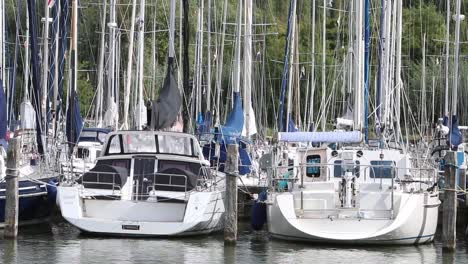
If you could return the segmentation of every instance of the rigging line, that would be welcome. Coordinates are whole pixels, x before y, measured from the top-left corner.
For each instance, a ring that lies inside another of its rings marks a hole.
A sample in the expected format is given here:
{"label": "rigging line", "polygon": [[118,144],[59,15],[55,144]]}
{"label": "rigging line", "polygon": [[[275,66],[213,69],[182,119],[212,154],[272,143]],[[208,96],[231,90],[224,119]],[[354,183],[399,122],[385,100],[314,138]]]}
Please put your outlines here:
{"label": "rigging line", "polygon": [[[408,97],[408,96],[405,89],[402,89],[404,97],[404,100],[405,98],[407,104],[407,108],[409,112],[411,118],[413,122],[414,126],[410,126],[413,128],[411,129],[416,129],[417,132],[420,138],[423,139],[422,131],[421,133],[419,126],[418,128],[418,123],[415,118],[412,111]],[[427,142],[422,141],[425,143],[426,147],[427,146]]]}

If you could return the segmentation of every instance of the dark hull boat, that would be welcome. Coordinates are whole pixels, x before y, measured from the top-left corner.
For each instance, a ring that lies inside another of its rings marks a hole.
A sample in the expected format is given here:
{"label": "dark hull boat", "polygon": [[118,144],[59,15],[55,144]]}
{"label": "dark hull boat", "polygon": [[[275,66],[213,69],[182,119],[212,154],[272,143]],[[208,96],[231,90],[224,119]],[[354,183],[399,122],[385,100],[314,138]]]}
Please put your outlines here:
{"label": "dark hull boat", "polygon": [[[49,217],[56,203],[56,181],[52,178],[47,178],[40,181],[34,181],[23,179],[19,179],[19,205],[18,216],[20,224],[36,223],[43,221]],[[3,227],[3,223],[5,218],[5,206],[6,182],[3,180],[0,184],[0,227]]]}

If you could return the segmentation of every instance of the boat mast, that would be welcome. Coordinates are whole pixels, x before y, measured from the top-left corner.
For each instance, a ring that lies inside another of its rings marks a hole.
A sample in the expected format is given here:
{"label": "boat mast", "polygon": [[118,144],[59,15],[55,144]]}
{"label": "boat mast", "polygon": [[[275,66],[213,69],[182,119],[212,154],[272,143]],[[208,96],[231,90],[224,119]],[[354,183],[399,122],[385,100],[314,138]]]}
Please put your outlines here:
{"label": "boat mast", "polygon": [[292,96],[293,76],[294,57],[295,39],[296,36],[295,32],[296,28],[296,10],[297,2],[296,0],[292,0],[292,14],[291,19],[292,23],[291,34],[290,44],[289,59],[289,63],[288,84],[288,99],[287,103],[286,124],[286,132],[289,132],[289,125],[291,113]]}
{"label": "boat mast", "polygon": [[225,34],[226,28],[227,10],[228,6],[227,4],[228,0],[224,0],[223,15],[222,27],[221,38],[221,43],[220,52],[217,56],[217,67],[216,90],[217,94],[216,99],[216,126],[220,126],[220,102],[221,90],[222,76],[223,62],[224,52]]}
{"label": "boat mast", "polygon": [[426,48],[426,35],[424,32],[423,37],[422,56],[422,70],[421,83],[422,81],[421,90],[421,103],[420,122],[420,126],[422,133],[423,137],[426,131],[425,126],[426,128],[426,118],[427,120],[426,113]]}
{"label": "boat mast", "polygon": [[[395,140],[398,144],[400,142],[401,128],[400,124],[401,94],[401,90],[403,86],[401,75],[401,60],[402,26],[402,0],[397,0],[397,19],[396,42],[396,65],[395,74],[396,84],[395,105],[396,127]],[[403,151],[406,152],[406,147],[403,147]]]}
{"label": "boat mast", "polygon": [[49,35],[49,17],[50,19],[49,10],[49,6],[47,2],[44,3],[45,14],[44,25],[43,41],[42,74],[42,89],[41,100],[42,116],[42,125],[43,129],[42,132],[44,137],[46,133],[47,135],[47,131],[45,131],[47,128],[47,107],[48,81],[48,77],[49,67],[48,63],[49,57],[49,45],[48,41]]}
{"label": "boat mast", "polygon": [[6,63],[5,56],[6,58],[5,53],[6,52],[5,45],[5,6],[4,0],[0,0],[0,77],[1,85],[6,91],[5,70]]}
{"label": "boat mast", "polygon": [[355,1],[355,17],[355,46],[354,50],[355,54],[354,66],[355,70],[354,88],[355,92],[354,107],[354,130],[362,131],[363,125],[364,116],[363,112],[363,102],[364,92],[363,94],[364,85],[363,81],[364,79],[362,75],[364,68],[363,61],[364,57],[364,46],[363,23],[363,1]]}
{"label": "boat mast", "polygon": [[104,68],[105,46],[106,23],[107,9],[107,0],[104,0],[101,24],[101,32],[100,47],[100,51],[98,68],[98,72],[97,95],[96,102],[95,117],[96,127],[102,126],[102,116],[103,92]]}
{"label": "boat mast", "polygon": [[236,64],[234,70],[233,91],[234,93],[238,93],[240,89],[240,81],[241,65],[240,61],[241,39],[242,16],[242,12],[243,8],[242,9],[243,0],[239,0],[241,1],[238,1],[238,10],[236,39],[235,56],[235,60]]}
{"label": "boat mast", "polygon": [[183,68],[182,64],[183,58],[183,33],[182,35],[183,29],[183,0],[180,0],[179,3],[179,56],[177,65],[178,67],[178,86],[181,93],[184,94],[183,81]]}
{"label": "boat mast", "polygon": [[169,27],[169,58],[175,59],[175,18],[176,4],[175,0],[171,0],[170,3],[170,8]]}
{"label": "boat mast", "polygon": [[211,0],[208,0],[208,8],[207,13],[208,11],[207,30],[207,85],[206,89],[207,93],[206,100],[206,110],[207,112],[211,112]]}
{"label": "boat mast", "polygon": [[61,13],[61,8],[60,1],[54,2],[54,9],[56,10],[54,16],[54,24],[55,30],[54,43],[55,47],[54,54],[55,52],[54,60],[54,64],[53,97],[53,102],[52,107],[54,112],[52,124],[53,128],[54,138],[56,137],[57,133],[57,127],[58,113],[57,108],[58,102],[57,97],[58,99],[59,81],[59,47],[60,37],[59,39],[60,33],[60,23],[59,21]]}
{"label": "boat mast", "polygon": [[365,0],[365,45],[364,78],[364,82],[365,87],[364,96],[364,131],[365,143],[368,144],[368,134],[369,130],[368,127],[369,105],[369,84],[370,76],[369,72],[370,54],[370,32],[371,34],[370,27],[370,0]]}
{"label": "boat mast", "polygon": [[244,98],[244,109],[245,117],[244,121],[245,131],[246,133],[245,135],[248,139],[251,136],[250,119],[253,118],[251,109],[252,107],[251,102],[251,95],[252,79],[251,81],[252,73],[252,5],[253,1],[249,0],[245,0],[245,9],[244,7],[245,15],[245,21],[244,44],[244,76],[243,80]]}
{"label": "boat mast", "polygon": [[128,119],[130,99],[130,94],[132,79],[132,72],[133,56],[134,34],[136,14],[136,0],[132,0],[132,6],[131,23],[129,39],[129,44],[127,62],[127,67],[126,78],[127,76],[124,92],[125,96],[124,97],[124,111],[123,109],[124,116],[123,125],[123,129],[129,129]]}
{"label": "boat mast", "polygon": [[[459,61],[460,27],[460,21],[465,18],[460,13],[461,5],[461,1],[457,0],[456,4],[455,27],[454,60],[454,75],[453,79],[452,102],[452,115],[449,119],[451,122],[452,120],[452,117],[457,116],[458,90],[458,81],[459,65]],[[450,147],[452,144],[452,133],[450,133]],[[452,131],[452,122],[450,123],[450,128]]]}
{"label": "boat mast", "polygon": [[446,0],[447,5],[446,28],[446,46],[445,67],[445,95],[444,114],[445,116],[449,117],[449,79],[450,49],[450,0]]}
{"label": "boat mast", "polygon": [[383,94],[382,89],[384,85],[385,60],[383,58],[386,52],[385,45],[386,40],[385,39],[385,35],[386,31],[385,23],[386,19],[385,16],[387,5],[387,0],[381,0],[380,27],[379,53],[378,62],[379,60],[378,69],[377,83],[376,98],[376,134],[379,138],[381,134],[382,118],[382,114]]}
{"label": "boat mast", "polygon": [[109,43],[110,49],[109,53],[108,86],[108,100],[107,109],[112,108],[114,112],[113,111],[114,117],[113,115],[114,120],[111,121],[112,126],[117,130],[118,124],[118,109],[116,99],[116,88],[115,84],[116,66],[116,29],[117,25],[116,18],[116,0],[110,0],[110,10],[109,12],[110,20],[108,25],[110,29],[109,39]]}
{"label": "boat mast", "polygon": [[24,61],[25,65],[24,72],[24,76],[23,80],[24,84],[24,90],[23,101],[25,102],[30,99],[29,98],[29,79],[30,81],[29,74],[29,62],[30,64],[29,57],[29,10],[30,9],[26,8],[26,14],[25,35],[25,50]]}
{"label": "boat mast", "polygon": [[309,113],[307,125],[306,129],[310,131],[311,125],[313,122],[314,109],[314,105],[315,83],[315,45],[316,15],[316,0],[312,0],[311,15],[311,61],[310,84],[311,84],[310,89],[311,89],[310,94]]}
{"label": "boat mast", "polygon": [[140,0],[139,28],[139,35],[138,42],[139,40],[138,59],[139,64],[138,69],[138,93],[137,112],[137,116],[136,129],[141,130],[146,122],[146,109],[144,105],[143,93],[144,85],[144,31],[145,27],[144,23],[145,17],[145,0]]}
{"label": "boat mast", "polygon": [[77,64],[78,60],[77,47],[77,42],[78,30],[77,26],[78,6],[78,0],[72,0],[72,23],[71,46],[71,64],[70,62],[71,70],[71,86],[70,92],[68,96],[72,98],[70,101],[70,106],[69,106],[71,114],[72,125],[71,126],[71,138],[70,142],[72,142],[72,147],[78,139],[74,138],[75,134],[74,128],[76,129],[75,125],[73,121],[74,119],[73,114],[75,111],[75,99],[74,97],[77,92]]}
{"label": "boat mast", "polygon": [[196,69],[196,81],[197,79],[196,85],[197,89],[196,104],[196,118],[197,122],[200,121],[198,117],[201,112],[202,114],[202,89],[203,91],[202,84],[202,78],[203,70],[202,72],[203,54],[203,38],[204,34],[203,30],[204,18],[204,0],[199,0],[198,19],[198,37],[197,46]]}
{"label": "boat mast", "polygon": [[321,104],[322,112],[321,116],[322,120],[321,121],[322,131],[326,131],[326,113],[325,115],[326,109],[326,56],[326,28],[327,0],[323,0],[323,15],[322,36],[322,97]]}

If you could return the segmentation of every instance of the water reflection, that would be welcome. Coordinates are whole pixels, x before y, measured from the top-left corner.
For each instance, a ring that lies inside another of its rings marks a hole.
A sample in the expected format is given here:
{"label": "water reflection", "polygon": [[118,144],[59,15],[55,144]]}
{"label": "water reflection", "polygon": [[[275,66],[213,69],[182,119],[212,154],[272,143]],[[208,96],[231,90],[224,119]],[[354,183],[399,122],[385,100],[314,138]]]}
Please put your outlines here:
{"label": "water reflection", "polygon": [[452,253],[443,252],[440,238],[436,237],[436,243],[418,246],[394,246],[380,247],[376,246],[344,247],[333,245],[323,245],[289,242],[270,238],[266,231],[252,232],[247,224],[240,224],[239,242],[234,246],[224,246],[222,234],[217,235],[170,239],[139,239],[96,237],[84,236],[75,228],[63,222],[56,222],[46,227],[35,227],[31,229],[21,229],[17,243],[13,240],[0,240],[0,256],[4,263],[114,263],[118,264],[135,263],[261,263],[338,263],[357,262],[361,264],[372,263],[425,263],[467,263],[468,255],[466,244],[463,236],[459,236],[456,252]]}

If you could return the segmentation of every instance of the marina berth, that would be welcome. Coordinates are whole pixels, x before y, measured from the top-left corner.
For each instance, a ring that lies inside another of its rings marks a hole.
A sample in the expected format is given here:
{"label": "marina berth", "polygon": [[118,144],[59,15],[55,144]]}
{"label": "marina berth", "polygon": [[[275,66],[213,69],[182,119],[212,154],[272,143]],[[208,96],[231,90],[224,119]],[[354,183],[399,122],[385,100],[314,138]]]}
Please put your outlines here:
{"label": "marina berth", "polygon": [[224,188],[224,175],[211,170],[209,162],[204,159],[197,138],[188,134],[172,132],[140,131],[119,131],[111,133],[103,147],[102,155],[98,159],[95,167],[71,184],[63,184],[58,187],[58,200],[62,215],[66,220],[84,232],[124,236],[178,236],[210,233],[220,229],[224,212],[223,192]]}
{"label": "marina berth", "polygon": [[[347,244],[417,244],[431,242],[434,238],[437,227],[439,200],[436,169],[430,166],[416,167],[417,161],[408,154],[403,153],[399,150],[364,147],[350,144],[336,148],[326,146],[320,147],[302,146],[291,149],[288,144],[278,144],[276,150],[270,176],[271,181],[267,201],[268,231],[275,237],[290,240]],[[289,166],[285,166],[291,158],[293,162]]]}

